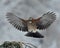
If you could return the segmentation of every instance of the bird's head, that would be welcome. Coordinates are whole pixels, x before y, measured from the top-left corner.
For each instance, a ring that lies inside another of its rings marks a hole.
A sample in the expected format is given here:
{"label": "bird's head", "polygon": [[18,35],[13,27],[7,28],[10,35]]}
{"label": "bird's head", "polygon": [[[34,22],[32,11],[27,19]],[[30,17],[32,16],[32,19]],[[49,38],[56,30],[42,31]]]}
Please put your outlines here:
{"label": "bird's head", "polygon": [[32,23],[32,19],[34,18],[30,17],[29,17],[28,21],[29,19],[29,23]]}
{"label": "bird's head", "polygon": [[30,17],[29,16],[29,20],[32,20],[34,18]]}

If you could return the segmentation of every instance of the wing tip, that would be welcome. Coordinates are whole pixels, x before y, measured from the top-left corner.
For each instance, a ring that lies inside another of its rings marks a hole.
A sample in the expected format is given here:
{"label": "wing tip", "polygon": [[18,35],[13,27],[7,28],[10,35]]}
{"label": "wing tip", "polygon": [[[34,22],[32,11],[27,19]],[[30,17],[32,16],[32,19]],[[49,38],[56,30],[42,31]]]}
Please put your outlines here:
{"label": "wing tip", "polygon": [[52,11],[48,11],[48,12],[43,15],[43,16],[46,15],[50,15],[53,20],[55,21],[56,19],[56,13]]}
{"label": "wing tip", "polygon": [[10,16],[14,14],[10,12],[9,11],[6,15],[6,16]]}

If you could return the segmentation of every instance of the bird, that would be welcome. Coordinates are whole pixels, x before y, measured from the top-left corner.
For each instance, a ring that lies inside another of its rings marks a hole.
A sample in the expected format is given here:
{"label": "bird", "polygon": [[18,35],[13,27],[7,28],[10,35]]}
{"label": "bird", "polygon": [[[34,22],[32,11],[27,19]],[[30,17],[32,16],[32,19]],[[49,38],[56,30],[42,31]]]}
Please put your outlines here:
{"label": "bird", "polygon": [[28,33],[24,35],[26,36],[38,38],[44,38],[44,36],[37,31],[40,30],[44,30],[48,28],[49,28],[49,27],[56,19],[56,14],[54,12],[50,12],[50,11],[46,13],[45,13],[40,17],[36,18],[36,19],[32,17],[30,17],[27,19],[23,19],[17,16],[11,12],[7,12],[7,14],[6,15],[9,22],[11,24],[17,29],[23,32],[27,32]]}

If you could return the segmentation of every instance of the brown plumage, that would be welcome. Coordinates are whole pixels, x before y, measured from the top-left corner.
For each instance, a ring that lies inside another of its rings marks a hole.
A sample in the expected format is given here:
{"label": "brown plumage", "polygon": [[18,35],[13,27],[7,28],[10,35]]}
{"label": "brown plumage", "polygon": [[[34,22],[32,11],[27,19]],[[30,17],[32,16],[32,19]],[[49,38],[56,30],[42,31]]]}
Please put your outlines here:
{"label": "brown plumage", "polygon": [[21,18],[18,17],[12,13],[8,12],[7,15],[6,15],[9,21],[13,26],[19,30],[30,32],[35,33],[37,32],[37,29],[41,30],[46,29],[55,21],[56,17],[55,13],[51,12],[48,12],[44,14],[40,17],[36,19],[35,19],[31,17],[27,20],[25,20]]}

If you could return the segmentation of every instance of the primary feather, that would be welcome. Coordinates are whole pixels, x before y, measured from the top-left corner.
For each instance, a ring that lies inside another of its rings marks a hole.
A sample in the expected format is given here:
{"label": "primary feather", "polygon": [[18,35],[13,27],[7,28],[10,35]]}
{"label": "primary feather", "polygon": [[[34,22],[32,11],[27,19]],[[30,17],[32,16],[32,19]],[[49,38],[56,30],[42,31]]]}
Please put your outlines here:
{"label": "primary feather", "polygon": [[18,17],[12,13],[7,13],[7,15],[6,15],[10,23],[16,28],[23,31],[28,31],[26,24],[23,19],[22,19]]}
{"label": "primary feather", "polygon": [[37,26],[39,27],[36,28],[41,29],[46,29],[55,21],[56,17],[55,13],[51,12],[46,12],[48,13],[43,14],[41,18],[40,16],[39,22],[37,22]]}

